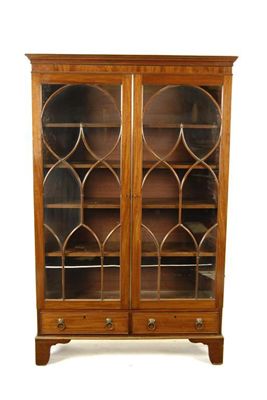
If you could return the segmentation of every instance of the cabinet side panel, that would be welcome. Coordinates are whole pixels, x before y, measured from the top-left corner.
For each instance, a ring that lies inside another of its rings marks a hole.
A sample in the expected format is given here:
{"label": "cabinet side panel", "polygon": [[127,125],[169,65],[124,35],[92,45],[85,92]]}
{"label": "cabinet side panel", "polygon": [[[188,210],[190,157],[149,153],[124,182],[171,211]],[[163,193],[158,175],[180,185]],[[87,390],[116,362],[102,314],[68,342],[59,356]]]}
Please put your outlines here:
{"label": "cabinet side panel", "polygon": [[43,236],[43,189],[42,148],[40,119],[41,111],[41,91],[40,78],[39,74],[32,74],[32,103],[33,133],[33,159],[34,181],[34,209],[35,231],[35,251],[36,273],[37,309],[39,309],[43,306],[44,302],[44,265],[43,267],[44,259]]}
{"label": "cabinet side panel", "polygon": [[227,75],[224,79],[223,92],[223,128],[220,150],[220,165],[218,207],[218,223],[217,252],[217,262],[216,285],[216,291],[217,307],[221,308],[223,305],[224,273],[225,265],[226,230],[227,224],[227,210],[228,188],[229,164],[230,127],[231,103],[231,96],[232,76]]}

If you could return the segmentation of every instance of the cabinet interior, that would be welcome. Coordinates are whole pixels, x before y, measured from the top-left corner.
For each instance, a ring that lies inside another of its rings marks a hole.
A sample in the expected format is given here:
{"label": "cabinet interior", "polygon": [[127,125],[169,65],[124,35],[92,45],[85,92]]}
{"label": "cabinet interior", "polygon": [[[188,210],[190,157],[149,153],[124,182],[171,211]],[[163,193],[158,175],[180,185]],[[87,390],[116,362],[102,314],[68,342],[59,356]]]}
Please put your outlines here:
{"label": "cabinet interior", "polygon": [[[71,85],[43,84],[42,89],[43,108],[42,113],[45,242],[45,298],[50,299],[121,300],[121,179],[122,85]],[[187,85],[143,85],[142,148],[142,211],[140,277],[140,300],[194,298],[215,298],[217,203],[219,163],[219,147],[221,127],[221,87],[209,86],[198,87]]]}

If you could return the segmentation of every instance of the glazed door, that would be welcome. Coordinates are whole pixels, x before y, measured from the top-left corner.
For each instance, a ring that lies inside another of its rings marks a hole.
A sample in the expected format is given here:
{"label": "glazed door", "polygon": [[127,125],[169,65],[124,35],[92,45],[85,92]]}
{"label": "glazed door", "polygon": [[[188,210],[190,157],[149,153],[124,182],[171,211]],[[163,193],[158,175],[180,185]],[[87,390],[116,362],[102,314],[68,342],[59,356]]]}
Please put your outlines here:
{"label": "glazed door", "polygon": [[40,141],[43,164],[42,176],[43,194],[43,238],[36,238],[42,240],[43,252],[43,264],[38,266],[43,285],[43,301],[47,308],[60,307],[124,308],[128,306],[129,280],[129,248],[130,186],[130,79],[126,77],[85,76],[82,84],[73,77],[67,84],[58,78],[41,82],[41,110]]}
{"label": "glazed door", "polygon": [[222,86],[202,82],[192,85],[174,77],[162,80],[147,76],[142,79],[140,75],[135,82],[134,176],[133,265],[133,304],[135,308],[175,308],[200,307],[211,308],[215,307],[216,293],[216,273],[219,267],[217,260],[218,222],[218,203],[220,163],[220,143],[222,128],[221,102],[222,98]]}

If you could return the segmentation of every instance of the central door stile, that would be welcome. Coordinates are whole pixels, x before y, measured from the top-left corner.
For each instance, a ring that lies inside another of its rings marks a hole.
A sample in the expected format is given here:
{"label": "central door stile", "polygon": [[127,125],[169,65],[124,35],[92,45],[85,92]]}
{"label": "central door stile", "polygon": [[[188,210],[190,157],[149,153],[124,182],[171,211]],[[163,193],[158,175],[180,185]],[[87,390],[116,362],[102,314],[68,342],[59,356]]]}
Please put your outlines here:
{"label": "central door stile", "polygon": [[121,266],[122,270],[121,277],[121,309],[128,309],[130,302],[130,238],[131,216],[131,110],[132,104],[131,106],[132,91],[131,76],[127,75],[123,79],[122,83],[123,87],[122,94],[122,133],[123,131],[121,146],[121,190]]}
{"label": "central door stile", "polygon": [[132,186],[133,187],[132,194],[132,283],[132,308],[135,309],[139,308],[140,300],[140,274],[141,252],[141,233],[142,211],[141,186],[142,186],[142,107],[142,75],[134,75],[133,84],[133,99],[134,108],[133,119],[133,163]]}

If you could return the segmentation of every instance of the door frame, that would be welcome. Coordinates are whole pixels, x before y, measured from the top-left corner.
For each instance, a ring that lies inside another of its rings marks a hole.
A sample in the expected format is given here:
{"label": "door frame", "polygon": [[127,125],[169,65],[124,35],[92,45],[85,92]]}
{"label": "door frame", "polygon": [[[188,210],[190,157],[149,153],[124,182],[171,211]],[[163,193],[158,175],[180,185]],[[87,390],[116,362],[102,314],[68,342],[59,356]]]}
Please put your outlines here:
{"label": "door frame", "polygon": [[[229,155],[230,118],[231,94],[231,75],[216,74],[212,75],[168,74],[134,74],[133,95],[134,100],[133,135],[133,175],[132,180],[133,190],[132,197],[133,201],[132,208],[133,217],[132,226],[132,309],[165,309],[212,310],[222,308],[225,255],[227,206],[228,171]],[[142,195],[141,191],[142,181],[142,133],[143,99],[142,88],[144,84],[165,85],[183,84],[192,86],[213,85],[222,86],[222,127],[220,147],[219,173],[218,206],[217,217],[218,225],[216,249],[216,268],[215,291],[215,299],[182,299],[140,300],[141,272],[140,264],[141,260],[141,234],[142,212]]]}
{"label": "door frame", "polygon": [[[128,309],[130,299],[129,295],[130,291],[130,221],[131,203],[130,199],[131,187],[131,82],[131,75],[127,74],[69,73],[60,72],[56,73],[44,73],[32,72],[32,106],[33,146],[34,191],[34,211],[35,233],[36,277],[37,309],[111,309]],[[43,180],[43,165],[41,123],[42,101],[42,84],[122,84],[122,114],[121,163],[121,206],[120,210],[121,232],[120,267],[120,287],[121,297],[119,301],[109,300],[70,300],[60,299],[56,300],[45,299],[45,258],[44,243]]]}

